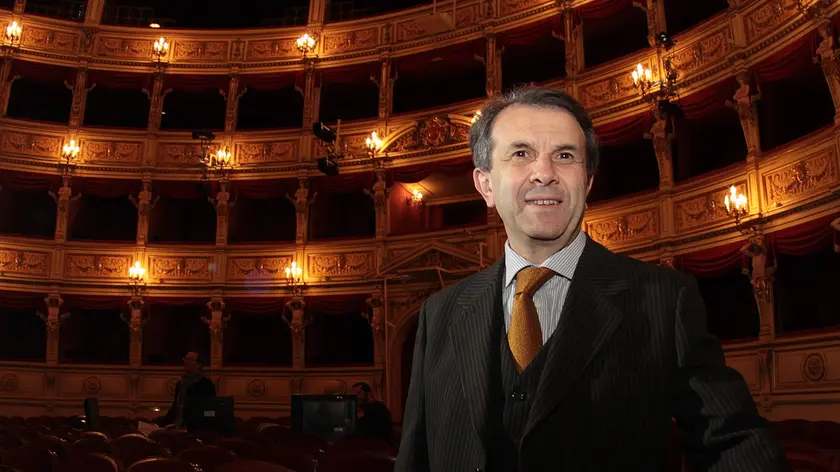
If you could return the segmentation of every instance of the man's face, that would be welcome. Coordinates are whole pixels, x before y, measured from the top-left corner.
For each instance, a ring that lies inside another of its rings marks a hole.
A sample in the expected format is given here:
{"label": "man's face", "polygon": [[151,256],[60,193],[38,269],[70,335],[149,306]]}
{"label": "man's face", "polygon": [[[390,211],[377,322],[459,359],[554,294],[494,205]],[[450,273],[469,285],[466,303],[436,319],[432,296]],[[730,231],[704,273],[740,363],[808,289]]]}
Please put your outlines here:
{"label": "man's face", "polygon": [[357,403],[358,405],[362,405],[367,403],[367,399],[365,393],[361,388],[362,387],[357,387],[353,389],[354,394],[356,395],[358,400]]}
{"label": "man's face", "polygon": [[572,114],[559,109],[515,105],[505,109],[497,116],[492,129],[493,147],[490,172],[479,169],[474,170],[474,184],[490,208],[495,207],[504,223],[508,237],[515,246],[527,247],[539,242],[558,242],[560,247],[564,247],[578,231],[584,213],[586,201],[593,179],[586,176],[585,135]]}
{"label": "man's face", "polygon": [[197,360],[189,356],[184,358],[184,369],[187,374],[192,374],[199,371],[200,365]]}

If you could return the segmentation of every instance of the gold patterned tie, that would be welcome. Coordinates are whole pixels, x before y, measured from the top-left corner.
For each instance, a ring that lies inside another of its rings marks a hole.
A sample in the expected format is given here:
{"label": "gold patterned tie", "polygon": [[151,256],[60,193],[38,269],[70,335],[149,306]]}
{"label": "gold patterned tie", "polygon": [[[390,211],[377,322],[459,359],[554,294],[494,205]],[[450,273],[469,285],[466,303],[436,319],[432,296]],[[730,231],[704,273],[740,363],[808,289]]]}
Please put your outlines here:
{"label": "gold patterned tie", "polygon": [[520,374],[529,365],[542,347],[542,330],[533,298],[534,293],[556,273],[550,269],[546,268],[529,267],[520,271],[516,277],[516,285],[508,337],[509,346]]}

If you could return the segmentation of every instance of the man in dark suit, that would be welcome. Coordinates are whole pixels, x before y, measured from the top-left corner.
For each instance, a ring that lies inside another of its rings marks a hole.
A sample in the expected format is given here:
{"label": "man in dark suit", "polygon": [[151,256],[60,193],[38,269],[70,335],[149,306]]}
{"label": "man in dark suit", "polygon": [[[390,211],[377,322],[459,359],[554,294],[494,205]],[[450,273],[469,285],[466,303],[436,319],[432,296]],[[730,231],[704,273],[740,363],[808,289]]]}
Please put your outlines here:
{"label": "man in dark suit", "polygon": [[393,423],[391,414],[387,407],[383,402],[376,400],[374,393],[370,385],[363,382],[359,382],[353,385],[351,389],[357,398],[358,410],[358,418],[356,426],[357,432],[361,435],[374,438],[381,439],[390,444],[393,439]]}
{"label": "man in dark suit", "polygon": [[216,392],[214,383],[204,375],[198,353],[194,352],[188,352],[183,359],[185,372],[181,379],[176,385],[175,393],[172,405],[167,414],[157,422],[158,426],[192,430],[200,419],[191,417],[190,412],[199,402],[216,397]]}
{"label": "man in dark suit", "polygon": [[487,103],[470,131],[470,144],[475,165],[474,183],[489,207],[497,209],[508,236],[504,257],[490,267],[428,298],[420,312],[397,471],[522,471],[657,471],[665,466],[672,417],[688,437],[688,463],[694,470],[775,472],[790,470],[779,444],[758,411],[741,375],[726,366],[720,344],[706,331],[705,308],[694,279],[680,273],[614,254],[580,231],[588,194],[599,163],[598,142],[590,119],[574,98],[552,89],[522,88]]}

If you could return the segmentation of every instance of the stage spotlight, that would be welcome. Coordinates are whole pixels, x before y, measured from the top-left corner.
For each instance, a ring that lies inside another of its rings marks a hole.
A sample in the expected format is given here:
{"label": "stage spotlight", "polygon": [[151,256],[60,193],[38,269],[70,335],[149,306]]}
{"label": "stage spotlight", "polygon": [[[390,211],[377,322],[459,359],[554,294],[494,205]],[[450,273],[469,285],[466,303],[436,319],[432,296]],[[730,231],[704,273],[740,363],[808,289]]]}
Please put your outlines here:
{"label": "stage spotlight", "polygon": [[317,166],[319,170],[324,174],[328,176],[339,176],[339,168],[338,163],[333,160],[329,157],[323,157],[317,159]]}
{"label": "stage spotlight", "polygon": [[670,34],[666,32],[662,32],[657,35],[657,43],[665,49],[666,51],[671,49],[674,45],[675,42]]}
{"label": "stage spotlight", "polygon": [[206,130],[202,131],[192,131],[192,139],[197,140],[207,141],[211,141],[215,139],[215,134],[209,131]]}
{"label": "stage spotlight", "polygon": [[331,144],[335,142],[337,138],[337,133],[320,121],[315,123],[313,123],[313,132],[316,137],[327,144]]}

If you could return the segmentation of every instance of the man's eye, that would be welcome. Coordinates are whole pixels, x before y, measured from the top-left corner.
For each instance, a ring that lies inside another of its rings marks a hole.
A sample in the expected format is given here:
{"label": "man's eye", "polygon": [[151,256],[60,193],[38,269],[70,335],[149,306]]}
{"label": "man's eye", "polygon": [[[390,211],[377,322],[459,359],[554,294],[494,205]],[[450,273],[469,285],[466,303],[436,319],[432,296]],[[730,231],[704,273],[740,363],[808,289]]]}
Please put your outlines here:
{"label": "man's eye", "polygon": [[528,157],[528,155],[527,151],[523,150],[517,150],[519,151],[515,151],[513,155],[516,157],[523,158]]}
{"label": "man's eye", "polygon": [[564,153],[561,153],[557,156],[562,160],[574,160],[574,156],[571,154],[567,152],[562,152]]}

